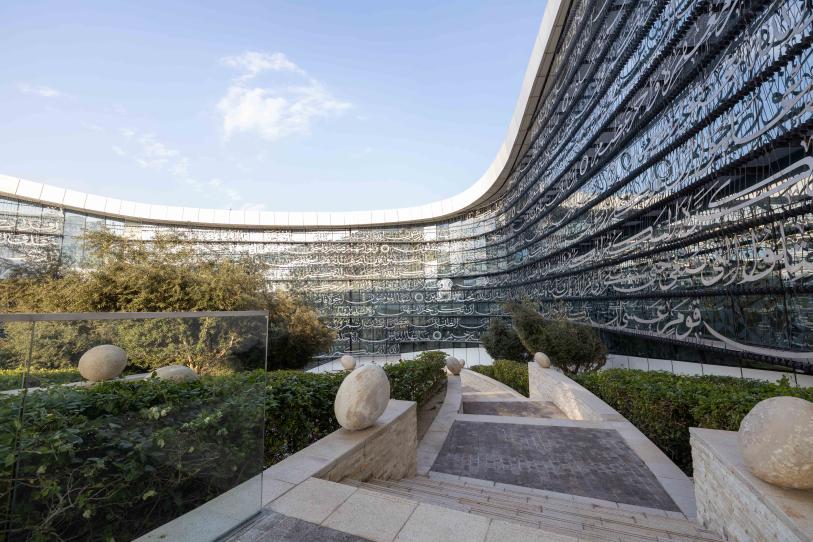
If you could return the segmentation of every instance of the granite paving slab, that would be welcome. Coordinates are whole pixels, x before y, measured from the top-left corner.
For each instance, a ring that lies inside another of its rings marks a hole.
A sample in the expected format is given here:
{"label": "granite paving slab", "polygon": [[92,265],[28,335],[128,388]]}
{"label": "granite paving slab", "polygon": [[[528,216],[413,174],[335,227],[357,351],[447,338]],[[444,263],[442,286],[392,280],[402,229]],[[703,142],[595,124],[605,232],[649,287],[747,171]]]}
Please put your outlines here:
{"label": "granite paving slab", "polygon": [[464,400],[462,404],[462,412],[466,414],[528,417],[545,418],[568,419],[566,415],[552,402],[532,401],[468,401]]}
{"label": "granite paving slab", "polygon": [[674,511],[680,510],[654,475],[614,429],[604,429],[462,421],[455,421],[431,470],[436,472],[623,503]]}
{"label": "granite paving slab", "polygon": [[228,539],[229,542],[305,542],[366,542],[367,539],[325,527],[299,519],[283,515],[266,508],[262,512],[258,520],[249,525]]}

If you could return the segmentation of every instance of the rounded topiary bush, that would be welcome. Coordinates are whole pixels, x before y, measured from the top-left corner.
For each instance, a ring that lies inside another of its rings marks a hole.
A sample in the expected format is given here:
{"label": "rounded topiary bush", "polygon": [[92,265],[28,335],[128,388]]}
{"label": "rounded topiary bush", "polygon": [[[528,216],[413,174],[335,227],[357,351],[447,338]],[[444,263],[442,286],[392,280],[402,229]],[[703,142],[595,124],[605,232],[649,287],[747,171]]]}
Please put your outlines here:
{"label": "rounded topiary bush", "polygon": [[568,373],[574,374],[597,370],[606,363],[607,349],[596,331],[589,326],[575,323],[564,319],[546,319],[529,303],[517,303],[506,307],[511,314],[514,328],[527,352],[543,352],[548,355],[553,365]]}
{"label": "rounded topiary bush", "polygon": [[489,326],[480,338],[484,348],[493,359],[505,359],[519,361],[526,361],[529,357],[529,353],[525,348],[522,343],[514,328],[499,318],[494,318],[489,322]]}

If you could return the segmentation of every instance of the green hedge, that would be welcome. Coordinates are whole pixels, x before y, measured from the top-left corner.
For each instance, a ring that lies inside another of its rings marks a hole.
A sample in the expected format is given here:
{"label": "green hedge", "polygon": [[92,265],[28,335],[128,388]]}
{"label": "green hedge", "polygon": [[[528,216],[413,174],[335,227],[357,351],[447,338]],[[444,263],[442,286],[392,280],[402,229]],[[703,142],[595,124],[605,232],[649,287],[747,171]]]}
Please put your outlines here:
{"label": "green hedge", "polygon": [[[316,441],[339,428],[333,412],[333,403],[337,390],[347,373],[306,373],[295,371],[276,371],[269,373],[268,393],[266,400],[266,465],[271,465]],[[421,355],[416,359],[383,366],[390,382],[392,398],[424,403],[445,379],[443,357]]]}
{"label": "green hedge", "polygon": [[[182,514],[252,476],[262,468],[262,428],[264,374],[259,372],[220,377],[205,377],[189,384],[156,380],[100,383],[90,388],[56,386],[24,396],[2,396],[0,404],[0,517],[13,491],[15,506],[8,514],[9,540],[128,540]],[[23,414],[18,411],[24,398]]]}
{"label": "green hedge", "polygon": [[[204,377],[195,382],[179,383],[152,379],[136,382],[106,382],[88,388],[56,386],[27,395],[0,395],[0,526],[9,521],[10,540],[70,539],[75,540],[129,540],[192,509],[338,428],[333,411],[334,396],[346,373],[307,373],[295,371],[253,372]],[[445,378],[442,360],[428,358],[386,365],[393,398],[423,401]],[[5,509],[13,490],[16,506],[9,514]],[[23,398],[26,406],[19,416]],[[259,423],[265,414],[265,428]]]}
{"label": "green hedge", "polygon": [[625,369],[611,369],[604,371],[573,376],[573,378],[615,409],[638,428],[688,474],[692,473],[691,447],[689,441],[689,427],[697,427],[736,431],[742,419],[759,401],[771,397],[785,395],[800,397],[813,401],[813,389],[791,387],[786,381],[779,384],[723,376],[684,376],[663,372],[648,372]]}
{"label": "green hedge", "polygon": [[528,367],[527,363],[507,360],[496,360],[492,365],[488,366],[478,365],[471,367],[472,370],[485,375],[498,381],[512,388],[527,397],[529,396],[529,386]]}
{"label": "green hedge", "polygon": [[[28,387],[44,387],[52,385],[81,381],[83,380],[77,369],[31,369],[28,375]],[[19,389],[23,384],[22,379],[25,372],[18,369],[0,369],[0,391]]]}

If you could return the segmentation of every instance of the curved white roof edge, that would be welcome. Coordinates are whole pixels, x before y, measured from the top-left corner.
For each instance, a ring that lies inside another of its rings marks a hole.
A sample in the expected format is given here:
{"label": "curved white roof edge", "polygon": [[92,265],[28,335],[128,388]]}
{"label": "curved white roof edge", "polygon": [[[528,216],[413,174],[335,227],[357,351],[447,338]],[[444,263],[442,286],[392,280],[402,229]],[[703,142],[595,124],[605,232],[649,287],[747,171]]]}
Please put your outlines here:
{"label": "curved white roof edge", "polygon": [[141,203],[85,193],[0,174],[0,195],[113,218],[173,224],[188,224],[204,226],[263,227],[284,227],[288,228],[387,225],[436,221],[456,215],[487,203],[499,194],[513,168],[515,161],[523,154],[530,142],[527,137],[537,105],[548,84],[548,76],[571,0],[548,0],[543,18],[526,71],[519,97],[505,138],[490,166],[475,184],[455,196],[421,206],[373,211],[335,212],[276,212],[195,208]]}

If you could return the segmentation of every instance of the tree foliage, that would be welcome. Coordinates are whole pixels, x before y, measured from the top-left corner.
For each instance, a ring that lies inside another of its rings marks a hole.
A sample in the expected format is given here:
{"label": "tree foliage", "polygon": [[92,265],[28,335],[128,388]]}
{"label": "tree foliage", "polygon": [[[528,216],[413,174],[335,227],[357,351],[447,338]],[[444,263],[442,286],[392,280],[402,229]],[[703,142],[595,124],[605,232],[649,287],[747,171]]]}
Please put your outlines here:
{"label": "tree foliage", "polygon": [[523,345],[513,327],[500,318],[494,318],[489,322],[489,326],[482,335],[480,339],[485,349],[493,359],[504,359],[518,361],[525,361],[529,359],[529,354]]}
{"label": "tree foliage", "polygon": [[564,319],[547,320],[540,315],[530,303],[514,303],[506,307],[512,318],[513,325],[520,340],[528,352],[542,352],[548,355],[553,365],[568,373],[574,374],[596,370],[602,367],[606,361],[607,349],[596,331],[588,326],[574,323]]}
{"label": "tree foliage", "polygon": [[[200,246],[179,236],[159,236],[148,243],[129,240],[104,230],[87,233],[83,240],[88,262],[81,268],[54,265],[52,260],[40,268],[13,274],[0,282],[0,301],[10,312],[139,312],[267,310],[269,314],[269,367],[302,367],[312,356],[329,348],[335,338],[333,332],[323,324],[316,312],[301,299],[289,293],[269,291],[266,279],[267,266],[263,262],[249,258],[226,258],[206,253]],[[198,319],[141,320],[126,322],[87,322],[37,324],[33,366],[47,368],[74,366],[87,347],[106,341],[121,345],[139,367],[149,369],[173,363],[182,363],[204,372],[261,366],[263,345],[257,343],[257,334],[247,319],[202,318]],[[30,333],[25,325],[6,327],[2,347],[5,353],[0,367],[12,367],[27,355]]]}

